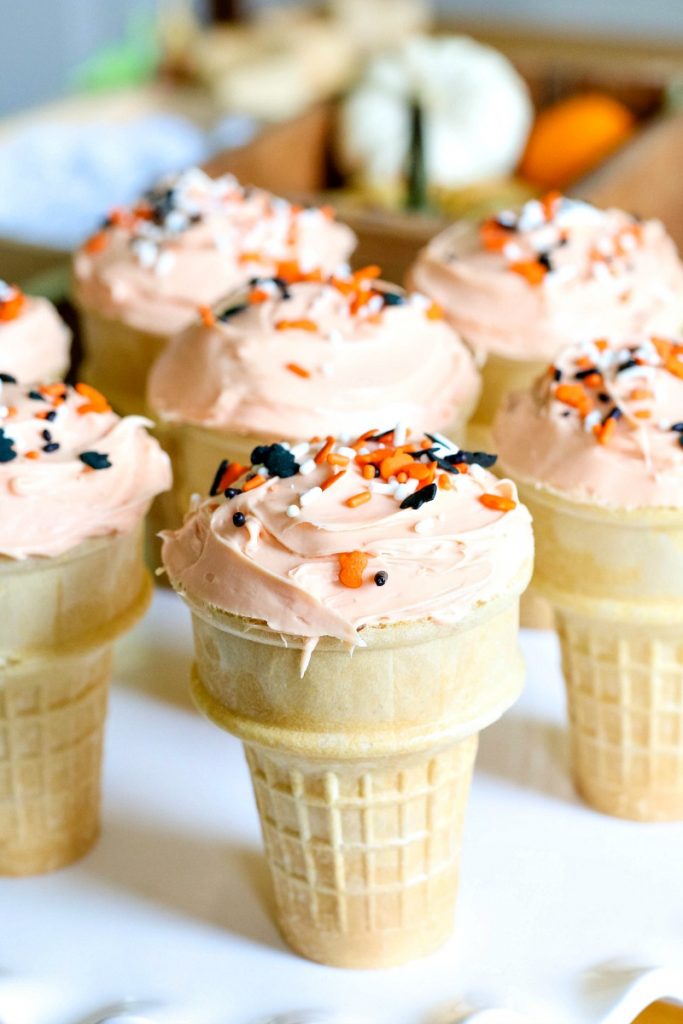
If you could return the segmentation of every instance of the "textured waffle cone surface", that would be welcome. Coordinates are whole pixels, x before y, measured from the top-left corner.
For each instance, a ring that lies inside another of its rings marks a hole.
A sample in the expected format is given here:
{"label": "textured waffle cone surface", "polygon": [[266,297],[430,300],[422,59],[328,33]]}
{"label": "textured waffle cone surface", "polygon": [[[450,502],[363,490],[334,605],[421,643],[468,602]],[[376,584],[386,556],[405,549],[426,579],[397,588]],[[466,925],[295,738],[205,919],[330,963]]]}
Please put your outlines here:
{"label": "textured waffle cone surface", "polygon": [[24,562],[0,561],[0,874],[20,875],[54,870],[85,854],[99,833],[100,765],[113,640],[141,615],[149,600],[150,583],[142,565],[140,530],[128,534],[87,542],[57,559],[31,559]]}
{"label": "textured waffle cone surface", "polygon": [[93,310],[80,308],[79,315],[83,339],[84,357],[80,372],[81,378],[105,394],[116,411],[122,415],[149,415],[146,399],[147,378],[154,362],[169,342],[169,336],[139,330],[124,323],[103,316]]}
{"label": "textured waffle cone surface", "polygon": [[497,718],[518,697],[524,672],[517,646],[518,594],[522,584],[508,595],[481,607],[457,625],[442,626],[426,620],[363,629],[366,646],[351,653],[342,643],[328,638],[321,640],[301,676],[302,638],[282,638],[258,624],[205,607],[192,607],[197,658],[192,689],[198,706],[215,722],[244,740],[275,890],[279,925],[286,939],[300,954],[335,966],[382,967],[425,955],[446,940],[451,931],[458,876],[460,836],[479,730]]}
{"label": "textured waffle cone surface", "polygon": [[593,807],[611,815],[646,821],[683,820],[683,512],[655,509],[617,511],[571,502],[546,489],[523,487],[520,492],[534,516],[536,543],[535,588],[554,605],[567,687],[573,774],[578,790]]}

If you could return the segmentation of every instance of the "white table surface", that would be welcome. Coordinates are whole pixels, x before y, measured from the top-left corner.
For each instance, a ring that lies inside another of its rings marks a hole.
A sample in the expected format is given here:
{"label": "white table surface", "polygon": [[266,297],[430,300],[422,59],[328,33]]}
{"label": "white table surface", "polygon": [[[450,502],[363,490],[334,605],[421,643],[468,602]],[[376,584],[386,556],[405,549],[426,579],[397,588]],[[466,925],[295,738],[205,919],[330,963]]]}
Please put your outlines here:
{"label": "white table surface", "polygon": [[199,717],[186,692],[192,641],[186,609],[172,593],[159,589],[147,618],[118,646],[104,770],[103,836],[97,848],[79,864],[49,876],[0,881],[0,1020],[5,1024],[75,1024],[92,1012],[127,998],[157,1001],[160,1014],[201,1024],[256,1024],[274,1013],[310,1007],[342,1009],[365,1020],[407,1024],[447,1024],[460,1004],[514,1007],[548,1024],[578,1019],[569,994],[585,984],[584,971],[611,960],[683,965],[683,825],[641,825],[606,818],[586,808],[574,797],[567,773],[562,688],[555,637],[535,632],[521,636],[529,671],[526,690],[518,705],[482,736],[465,831],[462,878],[455,933],[448,945],[431,957],[400,968],[376,972],[345,971],[312,964],[287,951],[269,915],[270,889],[247,770],[239,742]]}

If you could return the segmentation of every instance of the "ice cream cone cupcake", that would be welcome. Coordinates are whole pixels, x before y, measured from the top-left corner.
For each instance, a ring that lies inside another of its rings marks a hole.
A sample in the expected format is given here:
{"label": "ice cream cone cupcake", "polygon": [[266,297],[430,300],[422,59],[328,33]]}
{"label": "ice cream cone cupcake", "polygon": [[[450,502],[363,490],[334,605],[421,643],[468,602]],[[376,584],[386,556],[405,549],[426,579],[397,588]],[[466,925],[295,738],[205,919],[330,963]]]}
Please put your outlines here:
{"label": "ice cream cone cupcake", "polygon": [[316,961],[339,966],[378,968],[430,953],[450,935],[457,886],[461,829],[479,731],[503,713],[519,694],[524,672],[517,644],[518,599],[530,575],[533,549],[529,518],[510,481],[500,481],[480,465],[485,456],[461,451],[436,434],[410,443],[390,431],[380,436],[368,431],[348,446],[331,438],[290,448],[275,443],[254,453],[258,463],[245,472],[239,465],[220,466],[212,496],[196,505],[181,529],[164,535],[163,558],[171,582],[191,608],[195,638],[194,698],[209,719],[243,739],[254,787],[282,933],[296,951]]}
{"label": "ice cream cone cupcake", "polygon": [[54,381],[63,378],[69,368],[70,332],[51,303],[45,298],[25,295],[16,285],[10,285],[0,279],[0,373],[5,381],[27,383],[37,380]]}
{"label": "ice cream cone cupcake", "polygon": [[683,325],[683,268],[674,244],[659,221],[639,221],[619,209],[604,210],[552,193],[541,200],[530,200],[518,212],[506,210],[477,227],[458,222],[437,237],[421,252],[410,274],[410,284],[437,301],[483,365],[483,392],[470,426],[469,445],[491,449],[491,424],[505,392],[528,387],[563,347],[595,338],[607,338],[613,343],[644,333],[676,334]]}
{"label": "ice cream cone cupcake", "polygon": [[170,485],[169,460],[138,418],[118,419],[99,392],[82,384],[73,389],[61,383],[28,387],[3,383],[0,412],[0,874],[23,875],[56,869],[87,852],[99,832],[99,782],[102,741],[113,640],[140,616],[151,592],[141,553],[141,523],[151,498]]}
{"label": "ice cream cone cupcake", "polygon": [[131,209],[113,209],[102,228],[76,254],[74,264],[74,296],[82,320],[85,354],[82,377],[107,393],[115,408],[124,413],[143,413],[147,372],[170,338],[187,328],[196,316],[197,305],[212,305],[238,286],[261,274],[287,273],[294,265],[331,272],[344,264],[355,245],[355,237],[348,227],[335,222],[329,210],[298,208],[261,190],[242,188],[231,175],[213,180],[197,168],[164,179]]}
{"label": "ice cream cone cupcake", "polygon": [[567,687],[573,775],[579,791],[593,807],[609,814],[646,821],[683,819],[683,454],[680,415],[683,408],[683,344],[650,337],[610,351],[603,341],[564,350],[532,390],[510,395],[496,420],[494,432],[504,471],[512,475],[533,514],[537,547],[535,586],[554,607]]}
{"label": "ice cream cone cupcake", "polygon": [[288,283],[278,279],[259,279],[222,309],[204,310],[204,319],[170,346],[154,367],[150,379],[149,404],[162,426],[175,463],[176,525],[180,523],[193,493],[206,493],[220,458],[227,457],[248,466],[254,446],[283,438],[293,445],[299,437],[357,435],[372,418],[380,428],[400,422],[421,431],[429,426],[460,438],[479,394],[479,377],[470,353],[431,301],[379,281],[376,266],[350,274],[321,280],[319,275]]}

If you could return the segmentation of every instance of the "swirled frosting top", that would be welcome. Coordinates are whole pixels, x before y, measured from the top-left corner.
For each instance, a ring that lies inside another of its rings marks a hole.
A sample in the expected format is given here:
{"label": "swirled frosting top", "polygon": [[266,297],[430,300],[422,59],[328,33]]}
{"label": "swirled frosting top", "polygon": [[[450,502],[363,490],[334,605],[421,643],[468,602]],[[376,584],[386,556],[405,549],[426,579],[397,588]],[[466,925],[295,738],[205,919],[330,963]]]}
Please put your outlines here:
{"label": "swirled frosting top", "polygon": [[69,364],[70,332],[58,315],[52,304],[45,298],[25,295],[18,287],[0,280],[0,372],[22,382],[60,378],[65,374]]}

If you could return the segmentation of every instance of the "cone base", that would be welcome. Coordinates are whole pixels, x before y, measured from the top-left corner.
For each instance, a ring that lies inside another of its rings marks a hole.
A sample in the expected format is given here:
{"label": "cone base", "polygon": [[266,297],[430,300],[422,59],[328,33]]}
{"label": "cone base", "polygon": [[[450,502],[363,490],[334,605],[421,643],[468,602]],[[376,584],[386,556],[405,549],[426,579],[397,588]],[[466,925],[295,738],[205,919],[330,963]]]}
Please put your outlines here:
{"label": "cone base", "polygon": [[361,968],[389,967],[429,954],[448,939],[452,931],[459,870],[461,834],[477,743],[476,734],[441,751],[347,763],[293,757],[288,753],[249,744],[245,746],[275,892],[278,926],[287,943],[303,957],[331,966]]}

